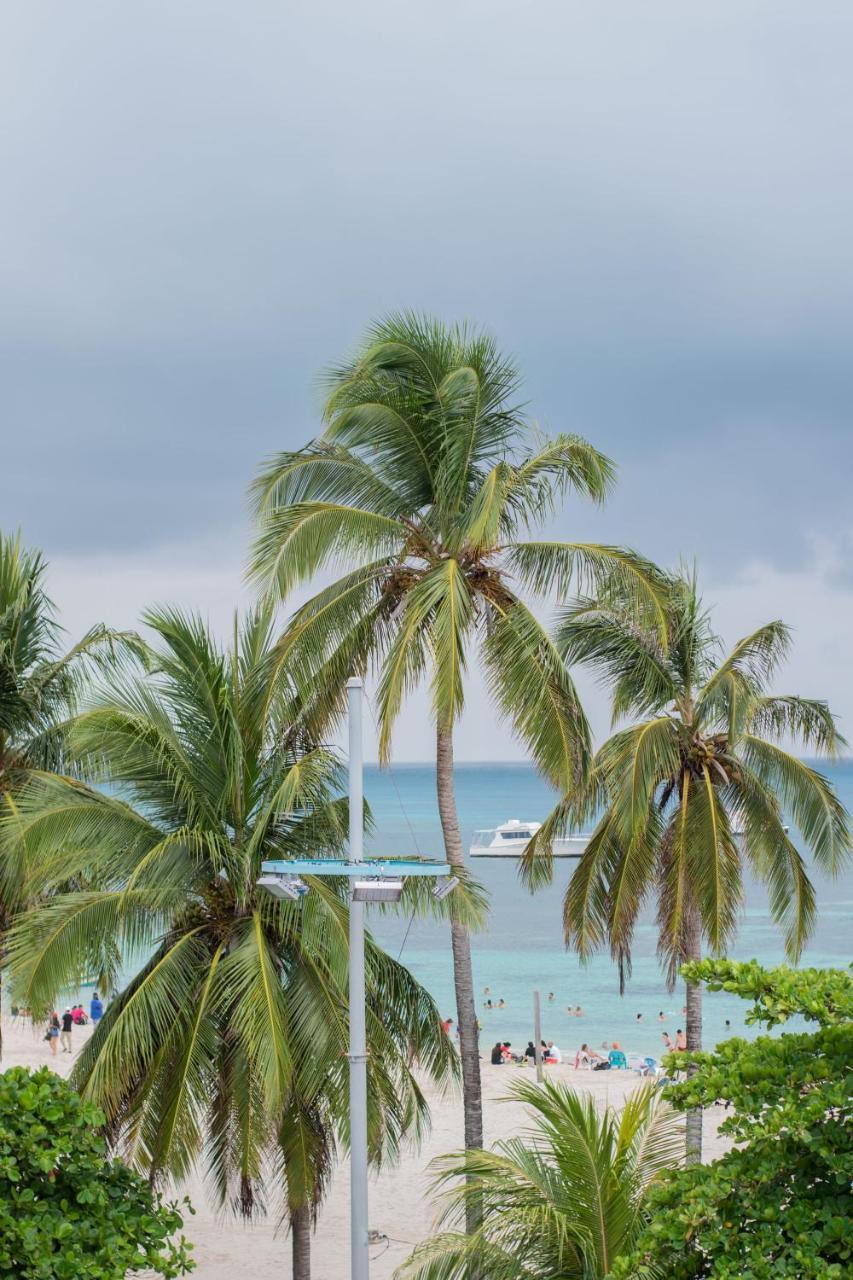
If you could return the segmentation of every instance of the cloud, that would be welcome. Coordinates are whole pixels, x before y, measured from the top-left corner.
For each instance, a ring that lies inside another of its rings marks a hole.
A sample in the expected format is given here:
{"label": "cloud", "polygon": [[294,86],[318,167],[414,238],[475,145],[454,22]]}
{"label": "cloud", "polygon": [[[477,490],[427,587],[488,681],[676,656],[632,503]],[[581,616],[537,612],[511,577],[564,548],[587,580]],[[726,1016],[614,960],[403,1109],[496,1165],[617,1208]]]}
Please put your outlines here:
{"label": "cloud", "polygon": [[[154,0],[133,10],[94,0],[83,6],[17,6],[6,15],[0,102],[4,198],[0,212],[0,384],[3,390],[0,519],[73,573],[95,617],[111,604],[160,596],[161,583],[221,604],[237,595],[247,531],[245,489],[266,454],[299,445],[319,431],[318,371],[348,352],[371,317],[400,306],[486,323],[521,366],[531,415],[549,429],[579,430],[620,463],[620,488],[601,512],[571,501],[557,524],[560,534],[635,545],[665,563],[697,558],[706,581],[731,585],[757,564],[767,584],[808,585],[814,537],[841,547],[849,526],[853,311],[853,172],[844,151],[853,126],[849,57],[853,12],[848,0],[727,5],[582,0],[444,0],[402,6],[398,0],[320,0],[308,5]],[[842,565],[825,590],[845,590]],[[110,586],[105,601],[93,597],[97,580]]]}

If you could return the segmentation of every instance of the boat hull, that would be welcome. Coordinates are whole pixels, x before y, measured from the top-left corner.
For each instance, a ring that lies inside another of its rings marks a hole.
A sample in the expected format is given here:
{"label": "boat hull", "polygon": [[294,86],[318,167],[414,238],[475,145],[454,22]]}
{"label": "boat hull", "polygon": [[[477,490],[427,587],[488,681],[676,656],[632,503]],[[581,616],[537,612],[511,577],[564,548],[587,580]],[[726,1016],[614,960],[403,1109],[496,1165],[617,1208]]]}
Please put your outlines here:
{"label": "boat hull", "polygon": [[[554,842],[553,853],[554,858],[579,858],[587,846],[590,837],[585,835],[574,837],[560,838]],[[519,859],[524,853],[526,845],[520,847],[474,846],[469,847],[469,857],[476,858]]]}

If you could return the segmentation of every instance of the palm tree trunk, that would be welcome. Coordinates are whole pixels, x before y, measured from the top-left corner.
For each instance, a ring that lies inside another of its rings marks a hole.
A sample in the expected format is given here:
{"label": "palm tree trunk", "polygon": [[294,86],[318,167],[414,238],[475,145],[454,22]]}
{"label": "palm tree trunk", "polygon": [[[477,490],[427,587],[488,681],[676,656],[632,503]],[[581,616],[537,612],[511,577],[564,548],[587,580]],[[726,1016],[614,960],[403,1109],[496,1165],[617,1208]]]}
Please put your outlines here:
{"label": "palm tree trunk", "polygon": [[[688,1052],[699,1051],[702,1047],[702,985],[688,982],[686,986],[686,1039]],[[703,1113],[701,1108],[694,1108],[686,1113],[686,1163],[694,1164],[702,1161],[702,1129]],[[695,907],[691,902],[685,913],[684,939],[685,943],[685,961],[697,961],[701,959],[701,930],[699,916]],[[688,1066],[688,1075],[695,1074],[696,1067]]]}
{"label": "palm tree trunk", "polygon": [[[463,1085],[464,1127],[464,1147],[478,1149],[483,1147],[482,1102],[478,1033],[471,958],[470,937],[467,925],[454,918],[451,904],[451,934]],[[452,731],[439,728],[437,734],[437,797],[447,860],[453,869],[464,869],[464,854],[455,799]],[[477,1229],[482,1217],[480,1205],[469,1202],[466,1212],[466,1222],[469,1233]]]}
{"label": "palm tree trunk", "polygon": [[311,1214],[309,1206],[305,1205],[291,1211],[290,1221],[292,1240],[292,1272],[293,1280],[310,1280],[311,1274]]}

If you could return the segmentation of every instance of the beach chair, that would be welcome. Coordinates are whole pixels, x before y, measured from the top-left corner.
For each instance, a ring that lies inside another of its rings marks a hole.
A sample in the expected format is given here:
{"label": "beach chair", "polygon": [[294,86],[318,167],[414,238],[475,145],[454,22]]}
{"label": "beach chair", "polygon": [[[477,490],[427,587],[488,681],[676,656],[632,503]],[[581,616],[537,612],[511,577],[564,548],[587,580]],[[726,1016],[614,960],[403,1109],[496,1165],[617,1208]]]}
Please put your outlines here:
{"label": "beach chair", "polygon": [[627,1060],[624,1052],[620,1050],[611,1050],[608,1055],[608,1059],[610,1064],[611,1069],[627,1069]]}

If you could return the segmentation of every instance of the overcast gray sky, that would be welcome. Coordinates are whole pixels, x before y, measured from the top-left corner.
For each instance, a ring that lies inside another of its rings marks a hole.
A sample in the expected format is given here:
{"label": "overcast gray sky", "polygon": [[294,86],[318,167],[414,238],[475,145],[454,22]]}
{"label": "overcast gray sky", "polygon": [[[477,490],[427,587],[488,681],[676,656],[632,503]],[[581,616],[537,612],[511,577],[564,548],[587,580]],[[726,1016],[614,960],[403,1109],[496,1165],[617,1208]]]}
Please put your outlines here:
{"label": "overcast gray sky", "polygon": [[[137,7],[87,0],[80,4],[4,5],[0,49],[0,423],[0,522],[43,548],[53,564],[51,587],[72,633],[97,620],[128,625],[150,601],[182,600],[222,624],[241,596],[247,529],[244,492],[262,457],[317,433],[318,371],[350,350],[369,318],[402,306],[485,323],[521,364],[531,413],[545,428],[579,430],[619,462],[620,486],[602,513],[570,504],[560,525],[567,535],[629,542],[664,562],[695,557],[728,639],[776,615],[796,625],[796,652],[782,683],[832,700],[853,735],[851,459],[853,455],[853,173],[848,156],[853,126],[853,6],[846,0],[577,2],[573,0],[314,0],[298,3],[151,0]],[[492,720],[475,680],[458,750],[465,759],[511,759],[520,749]],[[398,731],[399,759],[429,756],[430,734],[418,701]],[[602,698],[583,681],[597,726],[604,726]]]}

